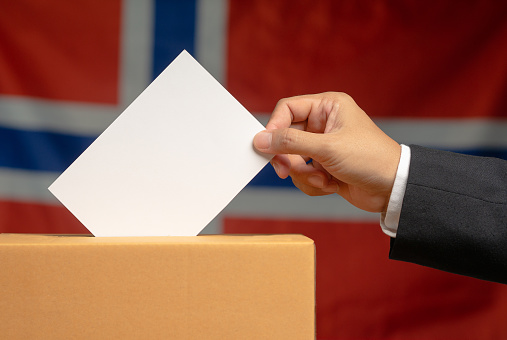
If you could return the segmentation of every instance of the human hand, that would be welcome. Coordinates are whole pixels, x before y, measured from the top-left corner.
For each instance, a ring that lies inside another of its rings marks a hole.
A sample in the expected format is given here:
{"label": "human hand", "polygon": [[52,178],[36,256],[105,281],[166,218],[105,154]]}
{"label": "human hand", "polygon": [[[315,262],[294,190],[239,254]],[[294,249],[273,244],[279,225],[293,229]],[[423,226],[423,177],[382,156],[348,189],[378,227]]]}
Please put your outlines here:
{"label": "human hand", "polygon": [[351,97],[343,93],[328,92],[320,94],[300,96],[279,100],[264,131],[257,134],[254,139],[254,147],[262,153],[275,154],[271,162],[278,176],[282,178],[291,177],[295,186],[308,195],[315,196],[337,193],[358,208],[372,212],[386,212],[401,153],[401,146],[379,129],[368,116],[354,101]]}

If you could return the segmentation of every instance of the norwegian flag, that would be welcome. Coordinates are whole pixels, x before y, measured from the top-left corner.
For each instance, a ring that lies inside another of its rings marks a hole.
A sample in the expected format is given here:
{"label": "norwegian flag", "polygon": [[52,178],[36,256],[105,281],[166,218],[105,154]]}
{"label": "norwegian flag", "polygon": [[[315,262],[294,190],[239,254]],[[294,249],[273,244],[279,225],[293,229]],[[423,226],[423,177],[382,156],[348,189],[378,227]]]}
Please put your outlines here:
{"label": "norwegian flag", "polygon": [[[415,144],[479,155],[507,158],[507,4],[497,1],[470,1],[461,3],[449,0],[434,3],[405,1],[352,2],[348,1],[186,0],[120,1],[0,0],[0,232],[55,233],[89,233],[48,191],[48,186],[184,48],[191,53],[259,120],[265,123],[279,98],[301,94],[334,91],[348,92],[382,129],[400,143]],[[476,280],[388,259],[389,239],[379,230],[378,215],[359,211],[337,196],[308,197],[296,190],[290,180],[279,180],[268,165],[204,231],[208,233],[302,233],[315,240],[317,248],[317,339],[496,339],[507,338],[507,288],[503,285]]]}

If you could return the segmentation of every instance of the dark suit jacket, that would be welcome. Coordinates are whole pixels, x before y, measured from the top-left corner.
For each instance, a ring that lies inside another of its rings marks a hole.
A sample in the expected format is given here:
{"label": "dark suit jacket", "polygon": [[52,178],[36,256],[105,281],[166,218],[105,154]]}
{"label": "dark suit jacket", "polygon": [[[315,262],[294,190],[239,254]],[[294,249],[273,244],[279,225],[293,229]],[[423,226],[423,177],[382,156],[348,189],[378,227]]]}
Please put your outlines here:
{"label": "dark suit jacket", "polygon": [[424,148],[412,145],[410,170],[396,238],[391,240],[390,258],[419,264],[451,272],[497,282],[507,283],[507,161],[491,158],[470,156]]}

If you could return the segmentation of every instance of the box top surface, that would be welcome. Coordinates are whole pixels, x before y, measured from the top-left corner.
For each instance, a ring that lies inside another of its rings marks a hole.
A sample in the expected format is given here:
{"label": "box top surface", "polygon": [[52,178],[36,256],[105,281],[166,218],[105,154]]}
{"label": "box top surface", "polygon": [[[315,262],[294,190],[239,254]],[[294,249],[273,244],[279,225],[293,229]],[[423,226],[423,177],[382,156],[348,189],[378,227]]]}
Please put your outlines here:
{"label": "box top surface", "polygon": [[181,236],[143,237],[94,237],[91,235],[56,235],[34,234],[9,234],[0,234],[0,246],[7,245],[96,245],[119,244],[218,244],[295,244],[314,244],[313,240],[303,235],[295,234],[271,235],[203,235],[188,237]]}

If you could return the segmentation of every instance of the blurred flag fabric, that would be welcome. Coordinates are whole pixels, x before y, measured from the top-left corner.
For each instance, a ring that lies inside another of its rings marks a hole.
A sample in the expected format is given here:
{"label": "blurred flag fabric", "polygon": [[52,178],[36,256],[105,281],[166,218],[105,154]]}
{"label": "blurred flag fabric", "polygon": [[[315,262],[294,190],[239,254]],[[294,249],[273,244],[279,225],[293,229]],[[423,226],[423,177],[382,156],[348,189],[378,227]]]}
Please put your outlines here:
{"label": "blurred flag fabric", "polygon": [[[86,229],[48,192],[47,187],[184,48],[192,54],[251,112],[264,124],[279,98],[301,94],[336,91],[348,92],[381,128],[400,143],[415,144],[478,155],[507,158],[507,3],[496,1],[439,2],[393,1],[359,2],[342,1],[192,0],[112,1],[86,0],[74,1],[0,0],[0,232],[47,233],[87,233]],[[380,230],[377,214],[362,213],[337,196],[313,198],[299,193],[288,180],[279,180],[268,165],[205,230],[210,233],[301,233],[314,239],[317,246],[317,339],[507,339],[507,286],[472,279],[388,259],[389,239]]]}

